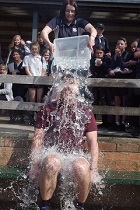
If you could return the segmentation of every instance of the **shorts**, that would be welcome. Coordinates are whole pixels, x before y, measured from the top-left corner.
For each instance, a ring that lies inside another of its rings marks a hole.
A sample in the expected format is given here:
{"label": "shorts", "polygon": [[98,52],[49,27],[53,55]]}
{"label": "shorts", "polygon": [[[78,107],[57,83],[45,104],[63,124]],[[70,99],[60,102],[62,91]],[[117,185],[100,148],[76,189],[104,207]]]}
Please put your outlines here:
{"label": "shorts", "polygon": [[25,86],[27,87],[25,88],[34,88],[35,89],[39,88],[43,88],[43,85],[38,85],[30,84]]}
{"label": "shorts", "polygon": [[85,154],[83,151],[75,151],[71,153],[67,154],[62,153],[58,152],[56,146],[54,146],[46,149],[45,147],[40,149],[39,151],[34,151],[31,156],[31,159],[37,159],[39,163],[39,166],[38,171],[34,172],[37,174],[36,178],[38,179],[40,172],[41,171],[43,162],[46,157],[50,155],[55,155],[60,159],[61,163],[61,168],[59,176],[60,177],[64,176],[62,175],[69,176],[71,179],[72,175],[72,167],[71,169],[72,163],[73,161],[78,158],[82,158],[87,161],[90,167],[90,155]]}

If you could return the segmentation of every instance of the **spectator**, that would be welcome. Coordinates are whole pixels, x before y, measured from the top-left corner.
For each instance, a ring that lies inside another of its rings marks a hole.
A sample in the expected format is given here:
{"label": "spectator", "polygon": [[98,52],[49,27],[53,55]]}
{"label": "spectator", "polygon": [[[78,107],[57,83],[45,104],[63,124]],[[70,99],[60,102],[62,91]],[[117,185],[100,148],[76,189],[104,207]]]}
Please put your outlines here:
{"label": "spectator", "polygon": [[[42,53],[42,55],[44,58],[46,62],[46,76],[49,76],[51,73],[51,66],[52,62],[51,57],[51,53],[49,49],[45,49]],[[43,101],[44,101],[51,86],[45,85],[44,88],[43,97]]]}
{"label": "spectator", "polygon": [[[13,100],[12,84],[13,83],[1,83],[0,86],[0,100],[10,101]],[[0,64],[0,74],[2,74],[6,75],[7,73],[7,69],[5,64]]]}
{"label": "spectator", "polygon": [[44,58],[46,62],[46,75],[50,76],[48,75],[51,74],[51,66],[52,62],[51,57],[51,51],[49,49],[45,49],[42,53],[42,55]]}
{"label": "spectator", "polygon": [[[26,74],[25,71],[24,67],[22,66],[23,62],[21,58],[21,51],[18,49],[14,49],[16,50],[13,50],[11,54],[13,61],[14,62],[9,63],[7,67],[8,67],[8,70],[9,74],[16,75],[24,75]],[[14,99],[16,96],[20,96],[22,97],[25,102],[26,100],[26,96],[27,90],[26,85],[22,84],[13,84],[13,91]]]}
{"label": "spectator", "polygon": [[97,23],[95,27],[97,31],[97,35],[95,39],[95,47],[101,45],[105,50],[105,55],[110,56],[111,56],[111,53],[109,49],[109,45],[108,41],[104,36],[103,34],[105,30],[105,28],[104,24],[100,23]]}
{"label": "spectator", "polygon": [[21,37],[20,35],[15,35],[12,40],[11,44],[9,46],[9,52],[6,64],[7,65],[8,63],[13,61],[13,59],[11,55],[11,54],[14,49],[18,49],[21,50],[21,59],[22,59],[26,56],[24,55],[28,55],[30,52],[30,50],[25,43],[25,42]]}
{"label": "spectator", "polygon": [[[96,46],[94,51],[94,55],[91,59],[91,64],[90,68],[92,76],[90,77],[97,78],[105,78],[108,73],[109,68],[111,67],[112,61],[111,57],[105,55],[105,49],[100,45],[98,46]],[[94,102],[94,104],[109,105],[110,101],[108,100],[110,100],[109,96],[110,96],[108,87],[107,89],[106,87],[103,88],[93,88]],[[102,124],[99,125],[99,127],[108,127],[109,122],[108,120],[108,116],[106,115],[102,115]]]}
{"label": "spectator", "polygon": [[93,47],[95,43],[95,38],[97,34],[96,29],[87,21],[81,18],[77,18],[78,12],[78,7],[75,1],[66,0],[63,4],[60,12],[60,16],[58,17],[54,17],[45,27],[42,31],[41,35],[44,41],[49,47],[52,53],[53,51],[54,53],[54,44],[50,41],[49,36],[50,32],[54,31],[55,35],[55,38],[62,38],[75,36],[82,35],[83,31],[84,30],[80,30],[81,28],[90,33],[90,36],[88,45],[91,50],[93,50]]}
{"label": "spectator", "polygon": [[[129,60],[129,54],[126,50],[127,44],[127,40],[124,38],[122,37],[118,39],[117,42],[115,50],[115,54],[112,58],[112,65],[110,69],[109,68],[109,73],[110,77],[115,78],[127,78],[127,74],[128,70],[126,67],[125,62]],[[115,103],[114,101],[116,107],[117,106],[121,106],[121,105],[125,107],[126,104],[125,104],[127,92],[127,89],[123,88],[114,88],[112,89],[113,91]],[[117,115],[115,117],[115,124],[108,129],[111,130],[125,131],[125,116],[121,116]]]}
{"label": "spectator", "polygon": [[48,48],[46,44],[44,42],[41,36],[41,32],[38,32],[37,39],[38,44],[39,42],[40,50],[40,55],[42,56],[43,51],[47,49]]}
{"label": "spectator", "polygon": [[[137,44],[138,42],[137,48],[134,53],[134,58],[137,59],[136,68],[135,77],[136,79],[140,79],[140,40],[136,40]],[[133,125],[132,123],[133,127],[132,125],[131,135],[134,137],[140,138],[140,116],[136,116],[138,117],[133,117]],[[134,95],[135,101],[134,99],[135,105],[136,107],[140,107],[140,88],[136,88],[138,89],[134,89]],[[133,100],[132,98],[131,100]]]}
{"label": "spectator", "polygon": [[[26,56],[25,57],[23,61],[23,66],[25,69],[26,74],[30,76],[45,76],[46,72],[46,66],[45,59],[40,56],[39,53],[40,48],[38,42],[33,42],[31,45],[31,54],[30,54]],[[42,102],[43,89],[44,88],[39,85],[28,85],[29,97],[29,101],[32,102]]]}
{"label": "spectator", "polygon": [[[13,94],[12,87],[12,83],[1,83],[0,86],[0,100],[9,101],[22,101],[22,98],[20,97],[15,97],[14,99]],[[11,110],[10,111],[10,119],[9,123],[15,123],[17,122],[20,123],[24,121],[22,120],[20,111],[14,110],[15,111]],[[2,74],[6,75],[7,73],[7,69],[5,64],[1,64],[0,67],[0,74]]]}

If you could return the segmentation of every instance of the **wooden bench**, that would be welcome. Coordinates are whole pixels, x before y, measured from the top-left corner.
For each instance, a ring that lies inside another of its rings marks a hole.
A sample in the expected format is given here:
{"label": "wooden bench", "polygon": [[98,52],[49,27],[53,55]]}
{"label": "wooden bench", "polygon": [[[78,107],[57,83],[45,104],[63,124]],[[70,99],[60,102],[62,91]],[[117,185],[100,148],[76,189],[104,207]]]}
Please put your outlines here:
{"label": "wooden bench", "polygon": [[[135,185],[140,185],[140,172],[135,172],[117,171],[110,171],[105,174],[105,172],[98,171],[100,172],[98,173],[104,176],[103,181],[108,184],[118,184]],[[26,170],[24,169],[20,169],[8,166],[0,166],[0,179],[16,179],[22,177],[23,177],[24,174]]]}

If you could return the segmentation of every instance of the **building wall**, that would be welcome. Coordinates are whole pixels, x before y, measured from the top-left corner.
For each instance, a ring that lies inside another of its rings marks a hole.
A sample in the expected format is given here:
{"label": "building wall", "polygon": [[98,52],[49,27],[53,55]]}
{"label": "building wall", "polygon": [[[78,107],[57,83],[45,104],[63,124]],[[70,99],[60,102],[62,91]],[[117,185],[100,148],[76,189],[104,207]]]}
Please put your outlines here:
{"label": "building wall", "polygon": [[[139,22],[140,24],[140,16],[139,14],[140,4],[132,4],[133,1],[129,1],[131,4],[111,3],[105,4],[107,3],[100,3],[105,1],[92,1],[88,0],[89,1],[78,1],[79,8],[80,12],[79,16],[80,16],[88,20],[94,25],[98,22],[104,23],[106,27],[104,34],[109,41],[110,46],[112,53],[116,44],[116,40],[121,36],[125,37],[128,41],[128,48],[129,50],[130,43],[134,40],[140,37],[139,35],[140,33]],[[15,34],[20,34],[24,40],[31,40],[32,38],[33,15],[33,11],[37,9],[39,16],[38,31],[42,30],[48,20],[49,20],[53,17],[59,14],[60,5],[62,4],[62,1],[34,1],[24,1],[24,3],[20,1],[8,1],[8,0],[4,3],[1,3],[0,12],[0,40],[3,57],[6,57],[8,53],[8,47],[12,39]],[[107,1],[105,2],[115,2],[113,1]],[[123,2],[121,1],[115,1],[117,2]],[[8,3],[12,2],[12,4]],[[32,2],[32,4],[28,3]]]}

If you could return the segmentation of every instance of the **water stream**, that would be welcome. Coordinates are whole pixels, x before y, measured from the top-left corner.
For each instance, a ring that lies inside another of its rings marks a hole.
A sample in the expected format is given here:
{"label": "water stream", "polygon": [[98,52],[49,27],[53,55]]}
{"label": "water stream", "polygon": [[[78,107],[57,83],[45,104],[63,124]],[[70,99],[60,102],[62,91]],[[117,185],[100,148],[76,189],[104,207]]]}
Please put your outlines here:
{"label": "water stream", "polygon": [[[31,155],[31,159],[37,158],[41,163],[48,154],[56,154],[60,157],[62,164],[60,182],[59,190],[60,204],[62,210],[74,210],[73,201],[75,197],[75,184],[73,180],[71,166],[71,162],[77,157],[81,156],[90,161],[90,156],[84,153],[83,150],[82,143],[85,138],[83,134],[85,124],[90,121],[90,113],[92,106],[93,98],[87,87],[87,83],[86,78],[90,75],[89,68],[89,62],[84,60],[82,64],[77,64],[74,60],[70,59],[65,62],[63,62],[63,66],[59,65],[52,68],[52,74],[54,78],[53,84],[46,98],[45,104],[42,110],[43,114],[42,119],[42,127],[47,134],[47,139],[48,140],[44,139],[44,145],[38,151],[34,151]],[[3,190],[8,192],[10,189],[20,202],[19,203],[17,209],[31,209],[38,210],[39,208],[37,202],[39,196],[38,183],[29,180],[28,172],[29,170],[19,178],[25,182],[24,187],[20,188],[17,194],[15,192],[13,186],[16,182],[18,183],[19,179],[11,183],[11,185]],[[97,190],[100,195],[102,194],[102,190],[105,186],[101,176],[98,176],[93,182]],[[51,113],[47,119],[46,114]],[[31,167],[32,161],[29,165],[29,169]],[[50,105],[53,107],[50,112]],[[37,177],[39,173],[38,170],[36,175]],[[44,120],[46,121],[44,127]],[[69,68],[70,65],[72,68]]]}

